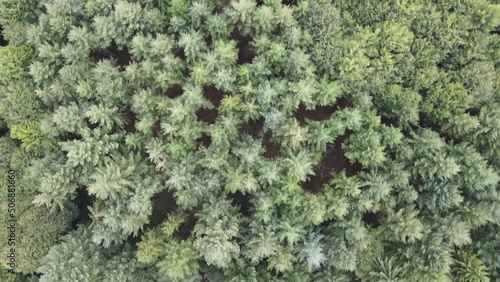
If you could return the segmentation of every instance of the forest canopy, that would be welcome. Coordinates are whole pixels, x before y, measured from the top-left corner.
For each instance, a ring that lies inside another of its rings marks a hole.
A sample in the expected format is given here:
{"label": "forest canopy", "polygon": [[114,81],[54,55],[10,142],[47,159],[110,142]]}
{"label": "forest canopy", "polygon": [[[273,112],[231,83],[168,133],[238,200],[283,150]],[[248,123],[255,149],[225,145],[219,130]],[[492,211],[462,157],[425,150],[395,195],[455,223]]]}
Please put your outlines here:
{"label": "forest canopy", "polygon": [[[0,227],[0,281],[81,282],[103,281],[216,282],[444,281],[484,282],[500,280],[500,6],[497,0],[194,0],[0,0],[2,43],[0,50],[0,222],[11,219],[11,201],[15,201],[16,232]],[[15,237],[15,264],[10,257],[12,233]]]}

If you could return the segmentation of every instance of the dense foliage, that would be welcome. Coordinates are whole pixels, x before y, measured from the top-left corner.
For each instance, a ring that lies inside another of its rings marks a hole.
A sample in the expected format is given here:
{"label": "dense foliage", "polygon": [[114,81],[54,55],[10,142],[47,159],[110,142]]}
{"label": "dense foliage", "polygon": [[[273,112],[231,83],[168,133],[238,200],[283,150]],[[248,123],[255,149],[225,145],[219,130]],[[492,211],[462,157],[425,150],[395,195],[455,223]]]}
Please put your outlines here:
{"label": "dense foliage", "polygon": [[[0,48],[0,163],[2,171],[0,220],[6,217],[7,170],[15,169],[18,177],[18,264],[15,275],[0,272],[1,281],[394,281],[496,281],[500,279],[500,5],[488,0],[440,1],[409,0],[365,1],[194,0],[0,0],[0,23],[9,45]],[[0,244],[1,259],[8,250]]]}

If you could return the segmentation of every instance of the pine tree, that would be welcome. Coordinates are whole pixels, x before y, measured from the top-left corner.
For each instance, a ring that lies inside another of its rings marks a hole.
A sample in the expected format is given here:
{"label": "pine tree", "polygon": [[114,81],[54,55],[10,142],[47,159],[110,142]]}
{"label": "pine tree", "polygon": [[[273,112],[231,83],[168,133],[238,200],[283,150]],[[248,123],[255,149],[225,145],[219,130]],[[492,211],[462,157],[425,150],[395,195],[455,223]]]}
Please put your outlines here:
{"label": "pine tree", "polygon": [[244,194],[249,193],[255,193],[259,186],[257,180],[251,172],[245,172],[240,168],[234,170],[230,169],[227,174],[227,181],[225,186],[226,192],[234,193],[238,191]]}
{"label": "pine tree", "polygon": [[370,167],[376,167],[382,164],[386,159],[384,152],[384,148],[382,144],[381,136],[373,130],[366,130],[361,132],[353,134],[342,146],[346,151],[346,155],[352,163],[358,160],[363,166]]}
{"label": "pine tree", "polygon": [[324,236],[319,234],[310,233],[306,240],[304,240],[304,245],[300,249],[297,256],[300,261],[305,261],[306,265],[307,265],[308,269],[315,269],[319,268],[324,265],[326,261],[326,257],[323,253],[322,249],[323,249],[322,243],[320,242]]}
{"label": "pine tree", "polygon": [[223,40],[218,40],[213,43],[214,47],[213,48],[214,55],[216,56],[219,66],[219,67],[224,66],[230,66],[235,64],[238,56],[236,46],[236,41],[232,40],[227,42],[221,41]]}
{"label": "pine tree", "polygon": [[115,124],[120,127],[124,125],[123,119],[122,120],[118,111],[118,107],[109,108],[102,104],[100,105],[94,105],[90,106],[88,110],[83,114],[88,117],[90,122],[94,124],[99,124],[103,128],[107,130],[112,131],[111,130]]}
{"label": "pine tree", "polygon": [[89,177],[95,181],[88,188],[89,193],[94,195],[98,198],[104,200],[109,198],[114,199],[121,197],[122,194],[126,196],[129,192],[129,188],[132,183],[127,179],[131,176],[135,169],[135,166],[130,166],[124,169],[122,169],[118,164],[111,162],[107,162],[104,168],[97,168],[95,173]]}
{"label": "pine tree", "polygon": [[485,282],[490,281],[487,274],[486,269],[481,259],[472,253],[465,251],[458,251],[457,254],[457,259],[455,260],[454,271],[456,273],[455,278],[459,281],[481,282]]}
{"label": "pine tree", "polygon": [[158,269],[160,277],[164,277],[175,281],[193,278],[198,278],[198,272],[199,266],[197,261],[199,256],[193,245],[193,241],[184,241],[180,242],[172,241],[165,246],[165,251],[166,255],[164,259],[160,260],[156,265]]}
{"label": "pine tree", "polygon": [[[500,279],[498,224],[500,215],[498,128],[498,5],[481,1],[362,1],[196,0],[112,0],[45,0],[41,2],[0,0],[0,23],[11,46],[0,48],[0,69],[0,135],[9,136],[0,139],[0,168],[16,170],[20,215],[19,271],[39,273],[30,278],[15,276],[7,278],[0,271],[0,280],[81,281],[293,281],[492,281]],[[71,229],[73,201],[88,206],[76,220],[85,224],[56,243],[57,237]],[[135,253],[126,242],[143,235]],[[44,229],[33,236],[35,222]],[[10,182],[4,176],[0,181],[4,189]]]}
{"label": "pine tree", "polygon": [[457,179],[457,184],[463,185],[465,189],[473,191],[480,191],[489,186],[495,186],[500,179],[498,175],[493,168],[489,166],[486,160],[474,149],[470,146],[464,145],[460,145],[455,148],[454,147],[453,152],[462,168],[461,173]]}
{"label": "pine tree", "polygon": [[240,249],[237,243],[233,241],[238,233],[238,229],[237,225],[231,222],[226,222],[222,220],[218,220],[214,221],[208,221],[210,228],[203,230],[198,230],[197,233],[198,238],[194,244],[201,256],[203,256],[208,265],[213,265],[217,267],[224,268],[229,267],[231,260],[239,255]]}
{"label": "pine tree", "polygon": [[378,257],[374,259],[374,269],[370,272],[368,277],[366,281],[376,281],[395,282],[404,281],[402,277],[403,277],[404,270],[402,268],[395,265],[395,257],[388,258],[384,258]]}
{"label": "pine tree", "polygon": [[447,277],[453,262],[450,246],[443,243],[443,238],[438,234],[433,235],[431,234],[424,237],[422,241],[418,244],[408,247],[407,251],[405,252],[404,257],[407,261],[406,265],[407,273],[406,279],[410,281],[433,280],[443,280]]}
{"label": "pine tree", "polygon": [[257,30],[257,34],[270,33],[274,30],[275,26],[274,24],[273,26],[273,21],[276,17],[275,12],[274,14],[273,8],[267,5],[263,5],[256,8],[254,14],[254,22],[253,27]]}
{"label": "pine tree", "polygon": [[105,134],[99,129],[91,130],[87,128],[81,133],[84,139],[62,142],[59,143],[63,151],[66,151],[68,160],[67,164],[74,167],[79,166],[92,165],[96,165],[103,162],[102,157],[110,153],[119,146],[117,141],[122,137],[118,134],[111,135]]}
{"label": "pine tree", "polygon": [[431,211],[445,211],[459,206],[463,201],[463,196],[459,193],[461,193],[458,186],[448,182],[444,181],[443,182],[437,181],[436,182],[428,181],[427,183],[423,184],[416,189],[421,193],[417,201],[423,209],[425,207]]}
{"label": "pine tree", "polygon": [[500,124],[498,121],[498,111],[494,110],[498,107],[498,104],[492,104],[482,108],[479,115],[479,121],[482,126],[475,132],[474,137],[474,143],[479,150],[483,153],[485,157],[497,167],[500,167],[500,151],[497,140],[499,135],[498,134],[500,128]]}
{"label": "pine tree", "polygon": [[19,257],[18,265],[15,271],[27,274],[35,272],[39,264],[40,259],[47,254],[49,248],[56,244],[58,237],[70,230],[72,222],[76,216],[77,212],[74,206],[69,206],[62,210],[58,210],[51,212],[47,207],[31,207],[21,215],[18,224],[22,233],[18,235],[18,246],[16,250]]}
{"label": "pine tree", "polygon": [[199,216],[199,222],[195,227],[196,238],[194,245],[201,257],[203,257],[207,264],[224,269],[229,267],[232,260],[238,258],[240,254],[240,247],[235,241],[239,233],[239,226],[238,219],[234,216],[236,213],[235,208],[225,199],[219,199],[211,198],[208,203],[204,204],[202,212]]}
{"label": "pine tree", "polygon": [[406,89],[397,84],[386,87],[381,96],[376,96],[375,103],[380,111],[390,117],[397,118],[401,125],[416,124],[419,120],[419,104],[422,98],[419,94],[409,89]]}
{"label": "pine tree", "polygon": [[342,19],[339,11],[333,4],[324,2],[324,3],[313,1],[302,1],[300,13],[300,24],[312,34],[315,46],[312,51],[311,59],[315,62],[322,74],[326,74],[332,77],[336,77],[338,65],[340,57],[339,39],[341,38],[341,29]]}
{"label": "pine tree", "polygon": [[69,167],[61,166],[56,166],[60,171],[50,171],[46,170],[38,173],[43,177],[39,181],[39,193],[34,199],[32,204],[49,207],[53,210],[57,208],[63,209],[67,200],[73,198],[77,188],[77,186],[74,180],[74,176]]}
{"label": "pine tree", "polygon": [[39,120],[34,120],[26,123],[19,124],[15,124],[11,126],[11,136],[12,138],[21,140],[22,144],[21,146],[29,153],[39,154],[45,149],[53,149],[58,148],[54,141],[46,137],[42,134]]}
{"label": "pine tree", "polygon": [[[92,26],[95,32],[96,40],[96,44],[101,48],[105,48],[110,45],[113,39],[117,37],[117,29],[113,22],[113,18],[108,16],[95,16],[93,19]],[[92,10],[89,6],[91,6],[92,2],[88,2],[86,6],[88,13]],[[102,11],[103,7],[95,8],[95,11]]]}
{"label": "pine tree", "polygon": [[428,95],[423,99],[421,109],[424,114],[432,121],[439,122],[456,114],[460,114],[474,103],[473,97],[468,93],[461,84],[448,82],[446,80],[437,82]]}
{"label": "pine tree", "polygon": [[292,121],[294,122],[289,122],[280,128],[278,129],[277,136],[280,140],[282,144],[285,148],[296,149],[304,143],[308,138],[308,131],[306,127],[302,127],[297,121]]}
{"label": "pine tree", "polygon": [[293,262],[295,261],[295,257],[294,257],[290,248],[286,247],[280,246],[277,251],[269,260],[269,264],[268,266],[269,268],[281,273],[289,271],[293,268]]}
{"label": "pine tree", "polygon": [[202,36],[199,32],[194,30],[190,30],[189,33],[182,33],[178,43],[179,46],[184,49],[184,53],[185,53],[189,61],[194,61],[198,60],[202,53],[202,52],[206,51],[207,47],[204,41]]}
{"label": "pine tree", "polygon": [[18,80],[22,79],[26,77],[29,64],[31,59],[33,55],[33,51],[30,47],[26,46],[7,46],[0,48],[0,53],[1,57],[0,61],[1,65],[0,72],[2,74],[2,78],[0,78],[0,84],[4,85],[14,80]]}
{"label": "pine tree", "polygon": [[207,16],[206,26],[208,26],[206,28],[210,35],[213,39],[221,39],[229,37],[229,35],[231,31],[231,27],[225,14],[212,14]]}
{"label": "pine tree", "polygon": [[386,227],[388,231],[393,236],[389,237],[396,241],[407,242],[414,242],[423,238],[424,226],[418,218],[416,209],[410,206],[410,207],[401,208],[400,210],[392,212],[387,216],[387,223]]}
{"label": "pine tree", "polygon": [[249,258],[252,263],[257,263],[275,254],[279,245],[278,244],[277,236],[276,235],[271,228],[263,228],[259,226],[254,226],[250,229],[251,233],[248,237],[247,247],[244,251],[245,257]]}
{"label": "pine tree", "polygon": [[240,0],[238,1],[231,1],[229,11],[228,9],[228,14],[233,23],[236,24],[245,31],[249,28],[252,21],[252,17],[254,12],[257,5],[256,1],[250,0]]}
{"label": "pine tree", "polygon": [[[499,241],[500,243],[498,229],[499,231],[498,225],[489,224],[484,226],[473,231],[473,239],[475,243],[475,250],[477,250],[478,257],[482,259],[484,263],[488,270],[491,279],[498,279],[500,276],[500,265],[498,262],[500,246]],[[471,262],[471,267],[476,267],[479,261],[474,261],[476,262]],[[469,259],[474,260],[474,257]],[[476,271],[477,269],[471,269]],[[481,268],[479,265],[479,269]]]}
{"label": "pine tree", "polygon": [[41,260],[41,264],[37,271],[41,274],[40,281],[151,281],[156,278],[148,269],[134,259],[128,245],[114,247],[105,251],[92,243],[90,238],[91,234],[89,230],[82,225],[79,229],[63,237],[60,243],[51,248],[48,254]]}
{"label": "pine tree", "polygon": [[437,133],[430,130],[424,130],[413,135],[412,139],[407,140],[407,144],[410,154],[406,157],[404,153],[400,155],[408,159],[406,161],[411,163],[413,173],[417,173],[423,177],[430,178],[442,178],[449,179],[458,173],[462,169],[455,158],[449,154],[446,144],[439,136]]}

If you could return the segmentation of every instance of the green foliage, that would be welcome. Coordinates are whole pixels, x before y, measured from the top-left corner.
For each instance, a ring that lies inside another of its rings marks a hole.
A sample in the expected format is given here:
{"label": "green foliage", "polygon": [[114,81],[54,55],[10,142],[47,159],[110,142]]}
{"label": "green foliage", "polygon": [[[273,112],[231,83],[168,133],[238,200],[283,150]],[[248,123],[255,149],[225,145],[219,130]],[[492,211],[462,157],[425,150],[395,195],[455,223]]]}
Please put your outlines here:
{"label": "green foliage", "polygon": [[27,28],[25,24],[18,22],[15,22],[3,25],[3,29],[2,34],[4,38],[4,39],[8,41],[10,45],[19,46],[26,44],[26,32]]}
{"label": "green foliage", "polygon": [[276,253],[278,246],[278,239],[275,233],[269,228],[263,229],[255,225],[251,230],[251,235],[248,237],[247,248],[244,252],[245,257],[249,258],[252,263],[256,263]]}
{"label": "green foliage", "polygon": [[498,117],[499,115],[498,111],[494,109],[498,109],[498,104],[492,104],[482,108],[479,117],[479,121],[482,126],[475,133],[474,143],[479,150],[483,153],[485,157],[497,167],[500,167],[500,146],[498,141],[500,129],[500,125]]}
{"label": "green foliage", "polygon": [[285,148],[296,149],[300,147],[308,138],[308,132],[306,127],[302,127],[297,121],[287,123],[278,129],[277,135],[281,140],[282,144]]}
{"label": "green foliage", "polygon": [[231,1],[229,7],[228,14],[232,22],[244,27],[248,28],[251,23],[252,19],[252,15],[256,7],[257,3],[252,0],[239,0],[237,1]]}
{"label": "green foliage", "polygon": [[159,261],[156,265],[158,267],[159,275],[176,281],[186,279],[197,276],[199,267],[197,260],[198,260],[198,254],[191,241],[187,241],[177,242],[173,241],[168,243],[165,247],[165,251],[166,255],[164,259]]}
{"label": "green foliage", "polygon": [[296,154],[292,154],[284,160],[284,162],[288,168],[288,175],[293,178],[297,179],[300,181],[305,181],[309,176],[314,174],[312,167],[312,163],[311,158],[306,152],[301,151]]}
{"label": "green foliage", "polygon": [[472,253],[465,251],[458,251],[457,256],[453,270],[457,281],[480,282],[485,282],[490,281],[487,274],[486,268],[482,260]]}
{"label": "green foliage", "polygon": [[471,93],[475,99],[479,103],[486,103],[494,101],[495,92],[495,69],[491,62],[486,62],[480,61],[478,62],[474,62],[470,64],[463,68],[460,72],[460,78],[464,81],[464,85]]}
{"label": "green foliage", "polygon": [[25,276],[19,273],[17,273],[13,274],[2,268],[1,270],[0,268],[0,279],[2,279],[2,281],[11,282],[34,282],[38,281],[38,280],[37,276]]}
{"label": "green foliage", "polygon": [[213,42],[214,48],[214,52],[216,59],[217,57],[218,64],[222,65],[223,66],[230,66],[236,63],[237,57],[236,41],[232,40],[228,42],[225,42],[221,40],[220,40]]}
{"label": "green foliage", "polygon": [[0,70],[1,76],[0,80],[0,84],[4,85],[13,80],[18,80],[25,79],[27,74],[26,72],[33,54],[33,50],[28,46],[6,46],[0,48],[0,65],[2,66]]}
{"label": "green foliage", "polygon": [[394,239],[398,241],[407,242],[413,242],[422,238],[424,229],[424,226],[418,218],[417,213],[413,207],[406,207],[408,208],[403,208],[396,212],[389,214],[387,218],[387,225],[388,231],[394,236],[388,237]]}
{"label": "green foliage", "polygon": [[468,113],[464,113],[464,114],[451,117],[443,127],[443,130],[447,133],[456,138],[458,138],[462,136],[466,136],[474,132],[479,126],[479,120],[474,116],[469,115]]}
{"label": "green foliage", "polygon": [[167,220],[162,223],[161,228],[162,234],[168,237],[171,237],[179,228],[184,222],[186,219],[185,217],[179,214],[170,214],[170,215]]}
{"label": "green foliage", "polygon": [[258,184],[256,178],[250,173],[245,173],[239,168],[237,169],[228,171],[227,176],[227,182],[225,186],[226,191],[231,192],[229,193],[234,193],[238,191],[244,194],[249,193],[254,193],[258,188]]}
{"label": "green foliage", "polygon": [[500,8],[498,4],[490,4],[486,2],[482,2],[478,2],[481,3],[475,13],[472,17],[473,21],[479,28],[484,30],[489,31],[499,26],[500,20]]}
{"label": "green foliage", "polygon": [[391,118],[397,118],[401,125],[416,124],[419,119],[418,111],[419,113],[419,103],[421,100],[421,96],[417,92],[406,89],[398,85],[391,85],[383,92],[375,97],[375,102],[379,108]]}
{"label": "green foliage", "polygon": [[381,136],[376,132],[369,129],[364,131],[357,133],[350,137],[348,141],[344,146],[346,151],[346,155],[350,160],[351,162],[358,161],[364,166],[369,167],[375,167],[381,165],[386,159],[384,152],[384,148],[382,144]]}
{"label": "green foliage", "polygon": [[336,235],[325,238],[325,254],[327,258],[327,264],[337,269],[347,271],[353,271],[356,267],[358,256],[358,254],[366,248],[367,236],[365,227],[362,224],[357,218],[353,220],[344,220],[342,223],[329,225],[327,233]]}
{"label": "green foliage", "polygon": [[[491,279],[498,279],[500,276],[500,265],[498,262],[500,246],[499,241],[498,225],[490,224],[477,229],[473,233],[473,237],[476,243],[475,249],[477,250],[478,255],[482,260],[486,266],[489,271]],[[478,264],[477,260],[471,264],[474,266],[474,264]],[[470,258],[468,259],[474,260],[474,258]],[[475,268],[471,270],[479,270]]]}
{"label": "green foliage", "polygon": [[366,281],[383,281],[387,282],[392,281],[392,282],[399,281],[403,281],[402,276],[404,269],[395,265],[395,257],[388,258],[384,258],[378,257],[373,259],[374,261],[374,269],[370,272]]}
{"label": "green foliage", "polygon": [[[16,148],[16,143],[10,138],[6,136],[2,136],[1,138],[0,136],[0,166],[4,169],[8,169],[9,166],[11,162],[12,156]],[[4,179],[6,180],[0,180],[3,181],[8,181],[8,179]]]}
{"label": "green foliage", "polygon": [[109,199],[107,198],[115,199],[120,197],[120,194],[127,194],[129,186],[132,184],[127,178],[131,177],[135,167],[131,166],[122,171],[119,165],[115,163],[108,163],[104,169],[97,168],[95,173],[89,177],[95,181],[88,188],[89,193],[96,195],[97,198],[104,200]]}
{"label": "green foliage", "polygon": [[27,152],[40,153],[45,149],[55,149],[57,146],[53,140],[48,139],[42,135],[39,120],[35,120],[22,124],[18,124],[12,125],[11,130],[11,137],[19,140],[22,142],[22,146]]}
{"label": "green foliage", "polygon": [[0,9],[2,12],[2,16],[0,16],[0,23],[3,25],[10,23],[25,22],[31,22],[36,20],[37,16],[36,10],[37,8],[37,2],[34,0],[23,0],[19,1],[11,0],[2,0],[0,3]]}
{"label": "green foliage", "polygon": [[201,56],[202,52],[206,50],[206,44],[203,39],[202,35],[198,32],[194,30],[191,30],[187,33],[182,33],[178,43],[179,46],[184,49],[184,52],[188,59],[188,60],[193,61],[197,60]]}
{"label": "green foliage", "polygon": [[303,8],[300,20],[303,27],[308,29],[309,33],[312,34],[315,46],[311,52],[313,61],[321,72],[335,78],[338,74],[338,65],[340,60],[341,52],[340,38],[342,37],[342,19],[340,11],[333,4],[328,1],[310,1],[306,0],[301,3]]}
{"label": "green foliage", "polygon": [[[56,243],[59,237],[71,229],[72,225],[72,221],[77,217],[76,207],[72,204],[65,206],[63,210],[57,209],[51,210],[46,207],[41,207],[33,206],[31,202],[33,199],[33,184],[29,181],[28,176],[29,172],[24,169],[28,164],[24,163],[22,169],[13,165],[14,160],[16,153],[24,150],[18,149],[16,151],[15,143],[3,136],[2,140],[2,158],[1,166],[7,181],[0,183],[2,190],[0,211],[1,211],[0,219],[4,222],[11,220],[10,215],[13,214],[16,220],[15,231],[16,239],[13,245],[5,244],[0,248],[2,267],[8,268],[9,259],[7,256],[11,247],[16,249],[16,273],[34,274],[41,258],[46,255],[50,247]],[[7,178],[7,171],[12,168],[16,173],[15,183],[16,189],[13,194],[11,189],[12,183],[9,183],[10,178]],[[1,230],[0,235],[5,238],[9,237],[9,229],[5,228],[5,230]],[[14,194],[15,206],[8,207],[8,196],[12,198]],[[13,274],[11,278],[15,277]]]}
{"label": "green foliage", "polygon": [[157,260],[163,252],[162,247],[163,249],[163,240],[160,233],[160,230],[156,229],[151,229],[147,231],[141,237],[141,241],[137,245],[138,249],[136,253],[137,260],[142,263],[151,263]]}
{"label": "green foliage", "polygon": [[168,12],[171,17],[176,16],[178,16],[187,19],[188,17],[189,10],[190,6],[189,7],[189,2],[184,0],[172,0],[168,8]]}
{"label": "green foliage", "polygon": [[291,270],[293,266],[293,263],[295,259],[291,252],[289,248],[284,247],[280,247],[282,248],[279,248],[275,255],[272,256],[269,260],[269,268],[273,269],[278,272],[286,272]]}
{"label": "green foliage", "polygon": [[234,209],[228,201],[224,199],[217,200],[211,198],[210,201],[204,205],[204,210],[200,216],[200,224],[196,224],[195,231],[197,238],[194,244],[200,255],[204,258],[208,265],[213,265],[220,268],[228,268],[232,260],[239,256],[240,252],[240,248],[235,239],[239,232],[239,226],[237,218],[233,217],[228,217],[228,214],[234,213]]}
{"label": "green foliage", "polygon": [[431,178],[444,178],[448,179],[458,174],[461,169],[457,161],[448,151],[447,144],[440,138],[438,134],[430,130],[425,130],[413,135],[412,140],[407,140],[409,146],[407,153],[400,154],[408,161],[412,163],[412,171],[424,177]]}
{"label": "green foliage", "polygon": [[494,169],[490,167],[485,159],[474,149],[470,146],[463,145],[457,147],[455,150],[455,154],[457,154],[462,168],[462,172],[460,175],[460,183],[468,190],[480,191],[487,187],[496,185],[500,179],[497,173]]}
{"label": "green foliage", "polygon": [[17,235],[20,237],[18,242],[19,246],[16,250],[19,257],[17,271],[23,273],[34,273],[38,268],[40,259],[47,254],[49,250],[57,241],[59,237],[71,229],[73,220],[77,215],[74,207],[59,211],[51,212],[45,207],[32,207],[21,215],[18,224],[22,233]]}
{"label": "green foliage", "polygon": [[118,246],[105,250],[96,245],[91,242],[91,233],[85,226],[80,226],[78,230],[62,237],[61,242],[52,247],[47,255],[41,260],[41,264],[37,271],[41,274],[40,281],[137,281],[152,281],[156,277],[150,273],[148,269],[138,262],[132,257],[132,253],[129,245]]}
{"label": "green foliage", "polygon": [[438,235],[429,235],[422,239],[421,244],[416,244],[413,246],[409,246],[404,255],[407,260],[406,267],[407,279],[410,281],[435,280],[442,280],[446,279],[453,261],[451,254],[451,248],[445,244],[443,244],[443,239]]}
{"label": "green foliage", "polygon": [[235,236],[238,234],[238,227],[234,223],[218,220],[214,222],[208,222],[210,225],[210,229],[202,230],[198,231],[198,238],[194,244],[201,256],[203,256],[208,265],[214,265],[223,268],[229,267],[231,260],[237,256],[240,250],[238,244],[233,241]]}
{"label": "green foliage", "polygon": [[[140,0],[45,0],[40,2],[0,0],[0,22],[11,45],[0,49],[0,131],[0,168],[16,169],[20,223],[19,272],[40,274],[40,281],[351,281],[495,281],[500,279],[498,259],[500,204],[499,180],[500,156],[499,140],[498,5],[488,1],[398,1],[320,1],[236,0],[232,1]],[[5,201],[9,179],[2,176],[2,212]],[[56,243],[58,238],[72,228],[71,223],[85,224]],[[0,280],[28,280],[19,275],[7,278],[0,272]],[[73,216],[74,202],[81,209],[78,219]],[[125,242],[137,242],[136,252]]]}
{"label": "green foliage", "polygon": [[197,276],[199,267],[198,260],[199,255],[194,246],[192,240],[180,241],[173,238],[175,232],[177,232],[180,226],[184,222],[185,217],[179,214],[170,214],[166,221],[163,222],[160,228],[154,228],[149,230],[142,236],[141,241],[137,245],[138,249],[136,253],[139,262],[148,263],[155,263],[160,277],[177,281],[186,279],[190,279]]}
{"label": "green foliage", "polygon": [[463,87],[463,86],[457,83],[441,82],[441,81],[437,83],[424,98],[422,102],[422,112],[431,120],[437,122],[441,121],[454,115],[459,114],[470,107],[474,101],[472,96]]}
{"label": "green foliage", "polygon": [[320,267],[325,264],[326,260],[326,256],[322,253],[323,246],[321,242],[323,235],[319,235],[312,233],[310,233],[302,248],[300,250],[297,256],[299,260],[306,262],[308,269],[316,269]]}
{"label": "green foliage", "polygon": [[96,165],[102,162],[102,158],[118,147],[117,140],[122,136],[116,135],[108,135],[97,129],[95,130],[86,129],[82,134],[83,136],[83,140],[76,140],[59,143],[63,151],[67,151],[68,165],[73,167],[80,166],[84,166],[89,164]]}
{"label": "green foliage", "polygon": [[21,123],[34,118],[41,113],[42,106],[35,96],[33,85],[29,80],[28,75],[28,70],[30,61],[33,57],[33,51],[31,47],[25,46],[8,46],[0,48],[0,90],[3,94],[0,94],[0,105],[1,117],[5,119],[8,124]]}

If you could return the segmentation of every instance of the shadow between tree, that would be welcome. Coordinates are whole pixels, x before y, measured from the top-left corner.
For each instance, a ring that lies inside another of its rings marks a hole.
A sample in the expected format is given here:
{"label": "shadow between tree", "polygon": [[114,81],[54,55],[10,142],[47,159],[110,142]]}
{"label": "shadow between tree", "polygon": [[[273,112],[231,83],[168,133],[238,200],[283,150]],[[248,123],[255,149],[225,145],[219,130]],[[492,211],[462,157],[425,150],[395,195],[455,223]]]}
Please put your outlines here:
{"label": "shadow between tree", "polygon": [[222,90],[218,89],[213,85],[205,85],[203,88],[203,92],[204,98],[211,102],[215,108],[211,109],[199,108],[196,113],[197,119],[199,121],[206,122],[210,124],[214,124],[216,120],[219,115],[218,108],[220,105],[223,98],[228,94]]}
{"label": "shadow between tree", "polygon": [[324,185],[330,182],[333,173],[340,173],[341,171],[345,171],[347,176],[354,176],[362,169],[361,165],[358,163],[351,164],[347,157],[345,156],[345,152],[342,148],[342,145],[347,138],[353,133],[348,131],[346,134],[337,138],[334,142],[327,144],[326,152],[323,155],[321,160],[313,169],[315,175],[310,177],[307,181],[301,183],[302,188],[306,191],[313,193],[320,193],[324,190]]}
{"label": "shadow between tree", "polygon": [[131,110],[130,106],[126,106],[122,112],[122,116],[125,124],[124,128],[126,132],[133,133],[137,132],[136,131],[135,122],[136,124],[137,117],[135,113]]}
{"label": "shadow between tree", "polygon": [[93,62],[98,62],[102,60],[111,60],[111,59],[115,60],[116,64],[120,71],[124,71],[127,65],[132,61],[131,56],[127,48],[119,49],[119,48],[114,41],[110,46],[104,49],[97,49],[91,52],[90,56]]}
{"label": "shadow between tree", "polygon": [[247,63],[251,63],[256,54],[255,50],[251,44],[252,40],[253,39],[249,36],[242,35],[240,30],[239,29],[235,27],[231,33],[230,37],[237,42],[238,53],[238,57],[237,64],[239,65]]}
{"label": "shadow between tree", "polygon": [[9,44],[7,40],[4,38],[3,33],[3,26],[0,26],[0,46],[7,46]]}
{"label": "shadow between tree", "polygon": [[174,99],[182,95],[183,93],[182,85],[177,84],[169,87],[164,93],[166,96],[172,99]]}
{"label": "shadow between tree", "polygon": [[250,210],[251,205],[250,200],[251,196],[248,194],[244,194],[238,191],[234,193],[228,194],[228,198],[231,200],[233,205],[239,207],[239,211],[243,216],[248,217],[251,215]]}
{"label": "shadow between tree", "polygon": [[344,98],[339,98],[334,105],[321,106],[317,106],[313,109],[308,109],[301,103],[297,109],[294,114],[295,118],[302,124],[306,124],[306,119],[314,121],[323,121],[329,119],[333,113],[344,108],[353,107],[353,104],[351,100]]}

